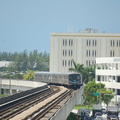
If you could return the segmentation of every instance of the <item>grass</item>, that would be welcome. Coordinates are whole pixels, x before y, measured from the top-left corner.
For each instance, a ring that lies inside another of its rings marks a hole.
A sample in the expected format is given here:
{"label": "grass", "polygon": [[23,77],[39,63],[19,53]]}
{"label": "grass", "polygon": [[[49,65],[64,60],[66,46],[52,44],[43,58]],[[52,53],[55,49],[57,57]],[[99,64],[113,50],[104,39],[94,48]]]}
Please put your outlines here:
{"label": "grass", "polygon": [[6,97],[6,95],[5,94],[1,94],[0,97]]}
{"label": "grass", "polygon": [[74,109],[78,110],[78,109],[82,108],[86,108],[90,109],[91,112],[92,109],[93,108],[87,105],[77,105],[73,107],[75,108]]}

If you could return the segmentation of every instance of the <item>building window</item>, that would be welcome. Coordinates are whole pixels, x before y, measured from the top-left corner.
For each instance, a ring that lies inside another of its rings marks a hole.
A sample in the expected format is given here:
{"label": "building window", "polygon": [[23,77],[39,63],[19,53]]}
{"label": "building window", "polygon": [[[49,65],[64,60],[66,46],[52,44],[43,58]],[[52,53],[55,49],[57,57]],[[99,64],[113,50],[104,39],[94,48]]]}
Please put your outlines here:
{"label": "building window", "polygon": [[69,40],[69,47],[70,45],[70,38]]}
{"label": "building window", "polygon": [[117,48],[119,45],[119,41],[117,39]]}
{"label": "building window", "polygon": [[97,41],[95,39],[95,46],[97,46]]}
{"label": "building window", "polygon": [[65,59],[65,68],[67,65],[67,63]]}
{"label": "building window", "polygon": [[86,50],[86,55],[88,58],[88,50]]}
{"label": "building window", "polygon": [[94,39],[92,43],[93,45],[94,47]]}
{"label": "building window", "polygon": [[89,39],[89,47],[91,43],[91,42]]}
{"label": "building window", "polygon": [[94,54],[95,56],[96,58],[96,49]]}
{"label": "building window", "polygon": [[71,46],[73,46],[73,40],[71,40]]}
{"label": "building window", "polygon": [[65,43],[64,40],[63,38],[63,40],[63,47]]}
{"label": "building window", "polygon": [[86,66],[88,66],[88,60],[86,60]]}
{"label": "building window", "polygon": [[114,57],[115,55],[115,54],[114,50],[111,50],[110,53],[110,57]]}
{"label": "building window", "polygon": [[68,66],[70,66],[70,59],[68,62]]}
{"label": "building window", "polygon": [[89,61],[89,66],[90,64],[90,59]]}
{"label": "building window", "polygon": [[73,56],[73,51],[71,49],[71,56]]}
{"label": "building window", "polygon": [[72,67],[72,62],[73,62],[71,59],[71,65]]}
{"label": "building window", "polygon": [[115,54],[113,49],[113,56],[114,58],[114,54]]}
{"label": "building window", "polygon": [[112,49],[110,52],[110,57],[112,57]]}
{"label": "building window", "polygon": [[64,65],[64,59],[63,61],[63,67]]}
{"label": "building window", "polygon": [[92,52],[92,57],[94,57],[94,49]]}
{"label": "building window", "polygon": [[120,82],[120,76],[117,76],[117,82]]}
{"label": "building window", "polygon": [[113,48],[115,43],[113,39]]}
{"label": "building window", "polygon": [[90,56],[90,49],[89,51],[89,58]]}
{"label": "building window", "polygon": [[70,55],[70,49],[69,51],[69,57]]}
{"label": "building window", "polygon": [[65,46],[67,46],[67,40],[65,40]]}
{"label": "building window", "polygon": [[117,42],[116,46],[118,47],[118,39]]}
{"label": "building window", "polygon": [[67,50],[65,50],[65,56],[67,56]]}
{"label": "building window", "polygon": [[117,95],[120,95],[120,89],[117,89]]}
{"label": "building window", "polygon": [[99,74],[98,77],[98,81],[101,81],[101,78]]}
{"label": "building window", "polygon": [[110,45],[112,48],[112,41],[111,39]]}
{"label": "building window", "polygon": [[63,57],[64,55],[64,49],[63,51]]}
{"label": "building window", "polygon": [[88,41],[87,39],[86,44],[88,47]]}

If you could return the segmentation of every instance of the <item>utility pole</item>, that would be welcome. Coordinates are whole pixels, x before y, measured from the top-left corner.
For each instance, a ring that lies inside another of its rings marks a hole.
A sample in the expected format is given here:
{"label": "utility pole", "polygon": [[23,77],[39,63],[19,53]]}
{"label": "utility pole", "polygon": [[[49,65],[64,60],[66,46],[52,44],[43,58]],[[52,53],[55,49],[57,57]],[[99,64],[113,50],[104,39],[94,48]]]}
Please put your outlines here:
{"label": "utility pole", "polygon": [[0,72],[0,97],[1,99],[1,94],[2,84],[2,80],[1,76],[2,76]]}
{"label": "utility pole", "polygon": [[[100,106],[102,104],[101,97],[101,93],[100,96]],[[100,94],[101,92],[101,78],[100,80]]]}

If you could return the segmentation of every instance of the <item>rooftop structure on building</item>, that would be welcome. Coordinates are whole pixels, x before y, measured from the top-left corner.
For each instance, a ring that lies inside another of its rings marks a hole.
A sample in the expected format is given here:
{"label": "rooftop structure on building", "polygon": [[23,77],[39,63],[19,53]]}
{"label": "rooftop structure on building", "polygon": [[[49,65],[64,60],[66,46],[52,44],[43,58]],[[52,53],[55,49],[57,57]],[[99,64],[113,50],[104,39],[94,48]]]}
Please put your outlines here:
{"label": "rooftop structure on building", "polygon": [[98,33],[98,30],[96,29],[86,28],[85,30],[81,30],[78,32],[83,33]]}

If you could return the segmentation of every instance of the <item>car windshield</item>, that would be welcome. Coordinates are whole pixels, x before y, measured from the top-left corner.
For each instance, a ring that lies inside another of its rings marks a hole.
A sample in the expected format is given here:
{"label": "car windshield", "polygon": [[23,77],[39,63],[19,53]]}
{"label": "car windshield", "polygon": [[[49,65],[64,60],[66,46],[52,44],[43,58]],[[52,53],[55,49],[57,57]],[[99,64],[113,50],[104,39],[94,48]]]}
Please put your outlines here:
{"label": "car windshield", "polygon": [[97,116],[101,116],[103,114],[99,113],[94,114]]}
{"label": "car windshield", "polygon": [[103,120],[103,117],[100,117],[100,116],[95,119],[97,120]]}
{"label": "car windshield", "polygon": [[109,117],[113,118],[117,118],[117,116],[113,115],[109,115]]}

